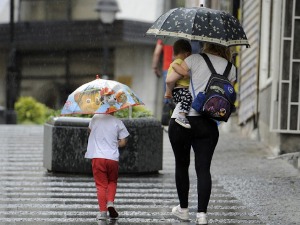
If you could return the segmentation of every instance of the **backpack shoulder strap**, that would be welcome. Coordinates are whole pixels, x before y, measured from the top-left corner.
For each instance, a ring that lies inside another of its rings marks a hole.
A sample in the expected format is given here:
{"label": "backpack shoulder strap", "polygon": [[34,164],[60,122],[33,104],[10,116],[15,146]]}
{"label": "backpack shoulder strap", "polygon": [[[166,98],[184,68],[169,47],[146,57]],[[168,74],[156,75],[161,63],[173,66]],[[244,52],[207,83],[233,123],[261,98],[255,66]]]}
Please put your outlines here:
{"label": "backpack shoulder strap", "polygon": [[212,73],[216,73],[216,72],[208,56],[204,53],[200,53],[200,54],[204,59],[205,60],[207,65],[209,68],[211,72]]}
{"label": "backpack shoulder strap", "polygon": [[227,79],[228,77],[232,67],[232,63],[228,61],[226,68],[223,74],[223,77],[224,75]]}
{"label": "backpack shoulder strap", "polygon": [[[201,56],[203,57],[207,64],[209,68],[212,73],[216,73],[216,72],[208,56],[204,53],[200,53]],[[228,61],[226,68],[223,74],[227,79],[228,77],[232,67],[232,63]]]}

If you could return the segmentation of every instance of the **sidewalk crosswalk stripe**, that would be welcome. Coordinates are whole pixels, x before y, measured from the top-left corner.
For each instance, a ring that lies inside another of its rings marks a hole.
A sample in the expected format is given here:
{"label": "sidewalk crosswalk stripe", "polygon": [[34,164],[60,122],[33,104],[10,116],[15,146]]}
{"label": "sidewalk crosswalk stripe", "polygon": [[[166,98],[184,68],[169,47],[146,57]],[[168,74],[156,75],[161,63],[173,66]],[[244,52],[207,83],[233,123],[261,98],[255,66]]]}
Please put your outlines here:
{"label": "sidewalk crosswalk stripe", "polygon": [[[95,216],[98,210],[95,185],[91,175],[57,174],[48,172],[43,166],[43,126],[19,126],[0,125],[0,132],[0,181],[0,224],[11,225],[16,224],[25,225],[29,224],[34,225],[74,224],[81,225],[95,224]],[[117,223],[121,225],[137,224],[141,225],[152,224],[161,224],[166,225],[183,224],[187,225],[194,224],[197,203],[196,180],[191,178],[190,195],[190,222],[181,222],[172,216],[170,212],[171,208],[178,204],[178,200],[174,178],[174,160],[170,145],[165,137],[164,142],[164,169],[157,174],[146,175],[120,175],[115,202],[121,216]],[[244,224],[262,224],[262,222],[237,199],[219,185],[217,180],[213,180],[212,193],[208,211],[209,224]],[[194,179],[193,163],[191,162],[191,173]]]}

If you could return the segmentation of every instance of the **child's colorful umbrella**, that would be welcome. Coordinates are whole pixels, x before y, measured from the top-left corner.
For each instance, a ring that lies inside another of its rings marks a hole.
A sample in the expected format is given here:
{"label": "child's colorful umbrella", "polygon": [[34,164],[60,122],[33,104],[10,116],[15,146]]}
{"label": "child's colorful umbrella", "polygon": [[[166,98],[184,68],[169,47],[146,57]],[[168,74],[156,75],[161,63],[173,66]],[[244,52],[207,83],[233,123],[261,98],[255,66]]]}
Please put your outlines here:
{"label": "child's colorful umbrella", "polygon": [[131,89],[127,86],[123,84],[116,81],[111,80],[99,79],[98,76],[95,80],[85,84],[76,89],[73,93],[70,94],[61,112],[61,115],[76,114],[106,114],[114,112],[131,106],[140,105],[144,104]]}

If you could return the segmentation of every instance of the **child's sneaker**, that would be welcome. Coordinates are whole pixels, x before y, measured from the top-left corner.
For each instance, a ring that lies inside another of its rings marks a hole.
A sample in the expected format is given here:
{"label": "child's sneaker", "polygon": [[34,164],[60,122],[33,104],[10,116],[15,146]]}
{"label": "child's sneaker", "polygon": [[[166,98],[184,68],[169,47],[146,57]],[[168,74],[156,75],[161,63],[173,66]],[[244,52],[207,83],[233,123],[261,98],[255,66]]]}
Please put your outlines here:
{"label": "child's sneaker", "polygon": [[203,212],[199,212],[201,213],[197,213],[196,224],[201,225],[207,224],[207,214]]}
{"label": "child's sneaker", "polygon": [[115,208],[112,202],[108,202],[107,206],[109,214],[109,217],[112,219],[118,219],[119,214],[118,213]]}
{"label": "child's sneaker", "polygon": [[106,220],[107,218],[107,212],[106,211],[102,211],[98,214],[97,215],[96,219],[99,221],[100,220]]}
{"label": "child's sneaker", "polygon": [[174,207],[173,206],[172,213],[173,215],[183,220],[187,220],[185,221],[189,220],[189,210],[187,209],[182,209],[179,204],[178,206]]}
{"label": "child's sneaker", "polygon": [[178,117],[174,120],[177,122],[177,123],[186,128],[190,129],[191,127],[191,126],[187,118],[185,117],[176,116]]}

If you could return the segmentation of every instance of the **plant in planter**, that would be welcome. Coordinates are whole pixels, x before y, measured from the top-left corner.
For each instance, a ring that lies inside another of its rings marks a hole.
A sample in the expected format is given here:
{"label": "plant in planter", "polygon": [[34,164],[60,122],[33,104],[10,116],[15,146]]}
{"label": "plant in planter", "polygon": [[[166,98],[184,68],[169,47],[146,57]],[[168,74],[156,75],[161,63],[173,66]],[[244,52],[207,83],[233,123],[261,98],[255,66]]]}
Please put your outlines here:
{"label": "plant in planter", "polygon": [[[18,123],[21,124],[43,124],[48,121],[52,117],[56,117],[60,116],[60,110],[55,110],[48,107],[42,103],[38,102],[37,100],[32,97],[28,96],[24,96],[19,98],[15,104],[15,109],[17,113]],[[117,111],[114,115],[119,118],[135,118],[152,117],[153,115],[151,111],[147,109],[144,105],[132,106],[132,113],[129,108],[128,108]],[[74,115],[68,115],[71,117],[92,118],[93,114],[76,114]]]}
{"label": "plant in planter", "polygon": [[151,117],[153,116],[152,112],[148,110],[145,106],[141,105],[137,106],[133,106],[132,108],[132,112],[130,112],[131,109],[129,108],[123,109],[116,112],[115,112],[114,116],[118,117],[119,118],[136,118]]}
{"label": "plant in planter", "polygon": [[17,120],[19,124],[43,124],[48,120],[50,116],[55,116],[59,115],[59,112],[54,110],[39,102],[35,99],[33,97],[27,96],[23,96],[25,97],[20,97],[16,102],[14,107],[17,114]]}
{"label": "plant in planter", "polygon": [[[163,130],[160,122],[152,117],[152,113],[144,106],[134,106],[131,113],[128,108],[117,111],[114,116],[122,119],[130,134],[127,146],[120,150],[120,158],[119,169],[120,173],[151,173],[156,172],[162,169],[162,154]],[[90,160],[83,158],[86,151],[88,136],[87,128],[90,120],[91,115],[87,116],[77,115],[79,116],[57,117],[52,118],[44,125],[44,167],[50,171],[59,172],[84,173],[92,173],[91,168]]]}

